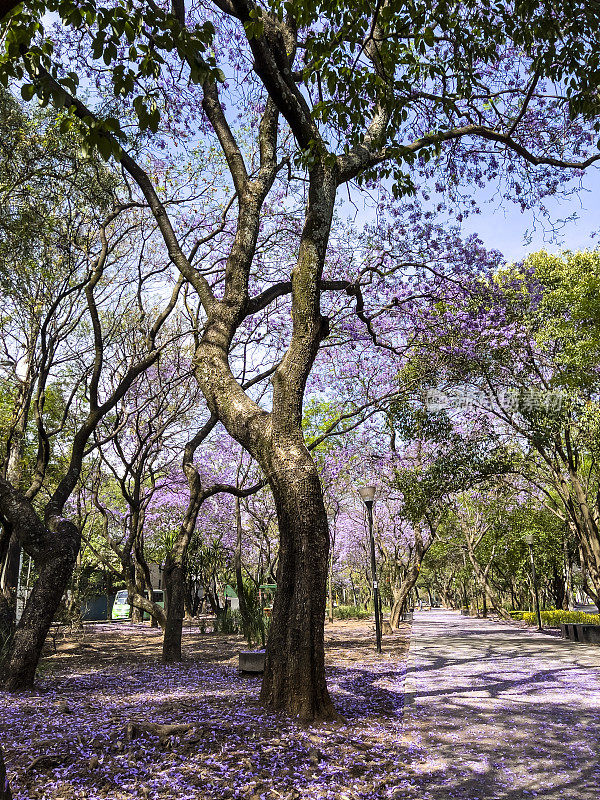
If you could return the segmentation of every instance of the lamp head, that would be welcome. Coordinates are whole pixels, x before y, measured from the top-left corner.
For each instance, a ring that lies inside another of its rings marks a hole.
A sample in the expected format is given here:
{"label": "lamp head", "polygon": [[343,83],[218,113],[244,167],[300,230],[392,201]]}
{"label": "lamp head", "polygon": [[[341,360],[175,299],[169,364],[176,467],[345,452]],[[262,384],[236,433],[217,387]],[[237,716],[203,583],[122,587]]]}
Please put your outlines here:
{"label": "lamp head", "polygon": [[376,486],[365,486],[357,488],[362,500],[366,504],[373,503],[375,496],[376,490]]}
{"label": "lamp head", "polygon": [[534,539],[532,533],[528,533],[523,536],[524,540],[528,546],[532,546],[533,544]]}

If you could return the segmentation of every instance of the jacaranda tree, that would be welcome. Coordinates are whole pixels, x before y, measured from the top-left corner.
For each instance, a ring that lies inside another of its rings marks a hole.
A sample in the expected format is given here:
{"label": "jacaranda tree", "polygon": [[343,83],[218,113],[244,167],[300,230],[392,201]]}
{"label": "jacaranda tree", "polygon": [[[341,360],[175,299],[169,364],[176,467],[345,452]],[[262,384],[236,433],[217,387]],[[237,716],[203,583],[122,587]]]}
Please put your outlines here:
{"label": "jacaranda tree", "polygon": [[[194,358],[196,378],[211,411],[262,467],[276,503],[280,537],[278,584],[261,695],[263,703],[311,719],[334,714],[325,681],[323,632],[329,539],[326,512],[317,470],[302,437],[302,401],[313,363],[330,327],[322,298],[327,291],[345,291],[361,315],[374,299],[362,291],[370,270],[329,283],[325,265],[338,190],[388,182],[397,194],[412,192],[416,184],[430,180],[440,192],[496,179],[528,205],[559,190],[563,182],[599,158],[590,121],[599,108],[592,76],[598,72],[596,41],[598,13],[582,2],[565,3],[423,2],[342,3],[217,0],[197,6],[126,2],[99,8],[94,2],[27,3],[4,22],[3,80],[20,79],[22,97],[52,101],[65,110],[65,128],[79,118],[87,127],[89,144],[120,162],[133,190],[154,217],[169,259],[197,294],[201,307],[201,330]],[[153,163],[175,158],[175,140],[184,135],[205,147],[218,146],[226,163],[236,225],[219,261],[196,263],[197,241],[211,232],[195,228],[193,204],[165,204],[165,188],[154,180]],[[261,404],[242,387],[229,356],[244,320],[289,297],[285,350],[274,359],[271,396]],[[264,248],[258,249],[264,212],[274,194],[285,209],[287,188],[304,192],[304,220],[286,260],[265,271]],[[39,19],[44,11],[56,11],[64,29],[48,38]],[[242,155],[241,136],[255,139],[252,158]],[[78,72],[87,74],[80,91]]]}

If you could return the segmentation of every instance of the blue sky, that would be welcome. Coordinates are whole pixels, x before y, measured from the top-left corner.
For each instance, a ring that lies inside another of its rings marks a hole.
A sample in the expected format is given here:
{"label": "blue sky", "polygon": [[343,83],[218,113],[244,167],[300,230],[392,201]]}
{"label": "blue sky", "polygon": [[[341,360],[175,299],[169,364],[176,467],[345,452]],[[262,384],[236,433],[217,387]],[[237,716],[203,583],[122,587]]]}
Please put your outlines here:
{"label": "blue sky", "polygon": [[[564,223],[557,240],[551,241],[548,231],[544,231],[541,222],[536,225],[533,212],[523,213],[519,206],[498,198],[493,200],[488,196],[479,195],[481,214],[466,219],[462,225],[466,233],[478,233],[486,246],[500,250],[510,262],[519,260],[529,253],[542,249],[555,252],[567,249],[576,250],[600,246],[600,242],[592,237],[593,232],[600,232],[600,168],[593,167],[585,174],[582,182],[583,190],[573,197],[556,200],[548,204],[553,220],[565,219],[576,213],[578,219]],[[533,232],[530,244],[524,241],[527,230]]]}

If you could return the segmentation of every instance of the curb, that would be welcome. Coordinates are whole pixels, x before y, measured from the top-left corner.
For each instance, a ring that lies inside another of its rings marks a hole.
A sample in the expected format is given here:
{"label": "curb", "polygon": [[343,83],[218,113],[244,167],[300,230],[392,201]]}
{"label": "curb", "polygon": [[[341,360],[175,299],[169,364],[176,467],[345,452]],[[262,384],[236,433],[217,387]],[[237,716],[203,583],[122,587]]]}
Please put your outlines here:
{"label": "curb", "polygon": [[416,668],[416,662],[413,631],[413,623],[411,626],[411,635],[409,649],[406,664],[406,672],[404,682],[404,708],[417,705],[416,684],[415,672]]}

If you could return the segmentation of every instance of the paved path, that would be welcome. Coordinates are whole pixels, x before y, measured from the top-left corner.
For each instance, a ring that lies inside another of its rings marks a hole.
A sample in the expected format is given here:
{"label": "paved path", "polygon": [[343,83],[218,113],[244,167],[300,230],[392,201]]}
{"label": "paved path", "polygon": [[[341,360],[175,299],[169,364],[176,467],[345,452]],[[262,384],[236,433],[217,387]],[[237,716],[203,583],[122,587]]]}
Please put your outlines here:
{"label": "paved path", "polygon": [[455,611],[415,612],[407,677],[407,705],[404,718],[404,742],[408,750],[407,783],[397,787],[397,797],[425,800],[519,800],[530,797],[577,800],[600,799],[600,646],[582,645],[486,620],[462,617]]}

